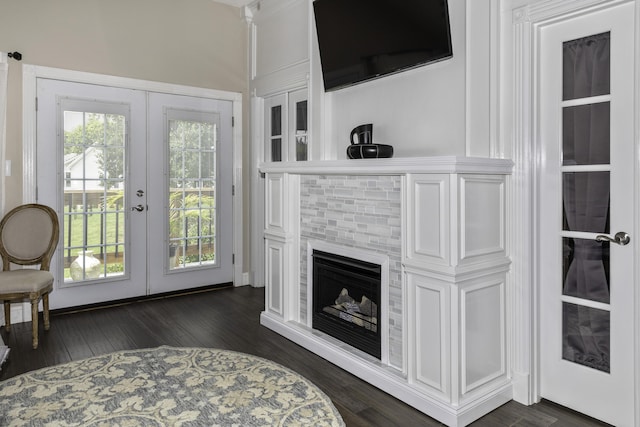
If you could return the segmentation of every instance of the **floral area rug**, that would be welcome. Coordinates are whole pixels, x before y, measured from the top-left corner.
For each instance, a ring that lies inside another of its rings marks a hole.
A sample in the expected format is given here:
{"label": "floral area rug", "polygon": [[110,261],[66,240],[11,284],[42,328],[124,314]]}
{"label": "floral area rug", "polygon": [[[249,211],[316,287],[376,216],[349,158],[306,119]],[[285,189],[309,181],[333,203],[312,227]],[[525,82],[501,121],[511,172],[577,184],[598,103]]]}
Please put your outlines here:
{"label": "floral area rug", "polygon": [[0,426],[268,426],[344,426],[344,422],[328,397],[312,383],[289,369],[270,361],[254,356],[231,351],[201,348],[176,348],[163,346],[155,349],[123,351],[37,370],[0,382]]}

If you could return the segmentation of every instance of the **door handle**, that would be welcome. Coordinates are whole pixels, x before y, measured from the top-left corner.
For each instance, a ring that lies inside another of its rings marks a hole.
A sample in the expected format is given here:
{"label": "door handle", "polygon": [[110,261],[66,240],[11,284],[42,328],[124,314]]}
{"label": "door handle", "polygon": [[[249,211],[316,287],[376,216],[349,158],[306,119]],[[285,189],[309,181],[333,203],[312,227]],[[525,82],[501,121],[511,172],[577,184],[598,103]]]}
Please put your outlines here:
{"label": "door handle", "polygon": [[610,242],[615,243],[622,246],[627,245],[630,241],[630,237],[628,233],[622,231],[617,233],[616,233],[614,237],[612,238],[606,235],[597,235],[595,240],[599,242]]}
{"label": "door handle", "polygon": [[141,212],[145,210],[145,207],[143,205],[139,204],[130,208],[132,211],[136,211]]}

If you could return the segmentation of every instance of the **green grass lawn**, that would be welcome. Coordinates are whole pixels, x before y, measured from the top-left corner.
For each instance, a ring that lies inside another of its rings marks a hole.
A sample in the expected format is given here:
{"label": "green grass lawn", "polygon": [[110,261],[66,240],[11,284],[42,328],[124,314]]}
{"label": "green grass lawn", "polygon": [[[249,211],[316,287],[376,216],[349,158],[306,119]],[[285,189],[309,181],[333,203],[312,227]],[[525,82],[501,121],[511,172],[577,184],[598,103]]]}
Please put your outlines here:
{"label": "green grass lawn", "polygon": [[[106,274],[124,273],[123,257],[125,238],[125,214],[124,210],[103,212],[99,211],[85,213],[81,211],[71,211],[65,209],[61,234],[63,242],[64,272],[65,279],[70,279],[71,275],[69,266],[83,250],[89,250],[104,264],[106,262]],[[187,244],[187,254],[179,257],[181,262],[189,264],[209,261],[214,259],[213,247],[205,245],[213,240],[204,237],[201,242],[198,238],[179,240],[179,244]],[[198,236],[197,220],[190,223],[186,232],[191,237]],[[200,242],[203,246],[200,251],[197,246]],[[206,230],[212,234],[214,230]],[[191,253],[194,248],[197,253]]]}
{"label": "green grass lawn", "polygon": [[81,213],[71,213],[65,212],[63,225],[61,233],[64,242],[65,252],[65,257],[68,253],[66,249],[71,248],[72,256],[77,254],[78,251],[86,248],[94,251],[95,254],[116,252],[116,247],[121,252],[123,249],[125,230],[124,211],[119,212],[91,213],[85,216]]}
{"label": "green grass lawn", "polygon": [[65,278],[70,278],[68,265],[84,250],[91,250],[96,257],[100,259],[106,258],[108,263],[107,272],[114,272],[123,271],[122,262],[111,262],[109,258],[118,253],[122,255],[124,248],[125,224],[123,211],[98,212],[85,215],[81,212],[70,212],[65,209],[61,234],[64,247],[63,256],[65,260]]}

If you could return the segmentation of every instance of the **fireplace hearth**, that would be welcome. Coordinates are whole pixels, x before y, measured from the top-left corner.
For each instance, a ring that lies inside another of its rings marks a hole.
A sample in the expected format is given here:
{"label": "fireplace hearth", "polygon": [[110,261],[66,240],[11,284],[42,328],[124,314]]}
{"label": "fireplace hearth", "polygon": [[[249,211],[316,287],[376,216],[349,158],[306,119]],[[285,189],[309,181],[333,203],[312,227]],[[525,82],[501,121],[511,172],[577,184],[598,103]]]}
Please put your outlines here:
{"label": "fireplace hearth", "polygon": [[381,340],[378,322],[380,315],[379,305],[381,292],[381,266],[376,264],[322,251],[314,250],[312,255],[313,261],[313,307],[312,324],[313,328],[326,333],[346,343],[379,359],[381,358]]}

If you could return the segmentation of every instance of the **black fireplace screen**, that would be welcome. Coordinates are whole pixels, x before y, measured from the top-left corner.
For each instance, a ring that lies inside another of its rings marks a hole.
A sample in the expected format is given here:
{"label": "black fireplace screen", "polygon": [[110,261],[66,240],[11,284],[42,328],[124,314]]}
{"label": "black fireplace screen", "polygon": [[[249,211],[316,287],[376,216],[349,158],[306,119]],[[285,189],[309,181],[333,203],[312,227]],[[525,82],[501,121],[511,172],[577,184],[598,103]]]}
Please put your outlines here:
{"label": "black fireplace screen", "polygon": [[381,265],[371,263],[321,251],[313,250],[313,328],[322,331],[379,359],[381,355],[381,342],[378,321],[380,314],[379,306],[381,290]]}

